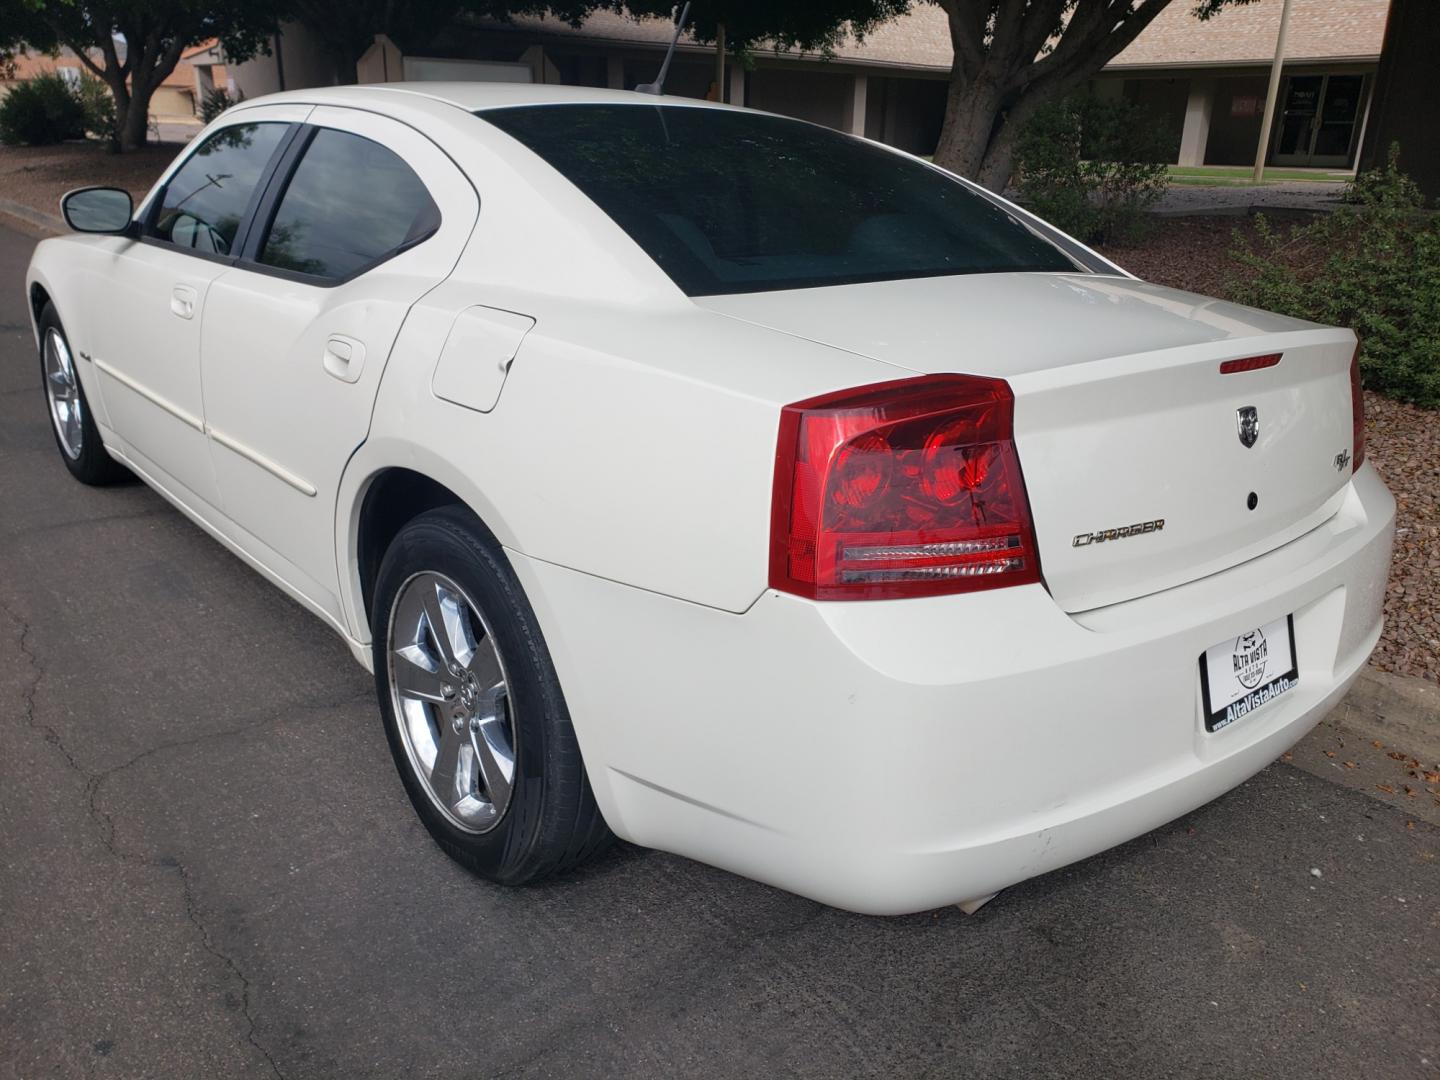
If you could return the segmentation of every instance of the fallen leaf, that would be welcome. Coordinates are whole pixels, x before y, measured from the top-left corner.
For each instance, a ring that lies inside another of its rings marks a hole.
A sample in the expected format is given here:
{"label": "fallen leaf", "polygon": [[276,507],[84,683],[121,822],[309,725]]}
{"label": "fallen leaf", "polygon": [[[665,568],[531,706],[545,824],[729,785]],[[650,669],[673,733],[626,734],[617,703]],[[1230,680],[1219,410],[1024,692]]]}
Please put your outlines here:
{"label": "fallen leaf", "polygon": [[1390,784],[1376,784],[1378,790],[1388,794],[1395,794],[1395,789]]}
{"label": "fallen leaf", "polygon": [[1384,749],[1384,744],[1378,740],[1374,740],[1371,745],[1376,749]]}
{"label": "fallen leaf", "polygon": [[1349,769],[1353,769],[1358,767],[1357,763],[1350,761],[1346,761],[1343,763],[1345,768]]}
{"label": "fallen leaf", "polygon": [[1391,760],[1402,761],[1406,760],[1407,755],[1395,751],[1391,751],[1386,754]]}
{"label": "fallen leaf", "polygon": [[1328,750],[1323,751],[1327,757],[1333,759],[1337,756],[1335,752]]}

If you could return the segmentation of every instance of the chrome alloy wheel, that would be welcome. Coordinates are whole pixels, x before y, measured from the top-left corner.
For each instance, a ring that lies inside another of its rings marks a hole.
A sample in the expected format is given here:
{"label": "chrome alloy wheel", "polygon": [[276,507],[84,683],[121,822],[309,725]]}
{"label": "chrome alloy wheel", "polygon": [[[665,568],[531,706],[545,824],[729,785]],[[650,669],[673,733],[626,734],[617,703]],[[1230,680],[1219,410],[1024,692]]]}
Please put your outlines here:
{"label": "chrome alloy wheel", "polygon": [[510,802],[516,771],[516,740],[503,664],[484,618],[465,592],[451,580],[433,572],[420,572],[402,583],[392,608],[388,636],[389,680],[393,706],[409,762],[432,800],[450,822],[465,832],[484,833],[497,826]]}
{"label": "chrome alloy wheel", "polygon": [[78,381],[68,345],[58,330],[51,326],[45,333],[43,351],[44,379],[48,404],[53,423],[63,450],[71,460],[78,460],[83,449],[83,408]]}

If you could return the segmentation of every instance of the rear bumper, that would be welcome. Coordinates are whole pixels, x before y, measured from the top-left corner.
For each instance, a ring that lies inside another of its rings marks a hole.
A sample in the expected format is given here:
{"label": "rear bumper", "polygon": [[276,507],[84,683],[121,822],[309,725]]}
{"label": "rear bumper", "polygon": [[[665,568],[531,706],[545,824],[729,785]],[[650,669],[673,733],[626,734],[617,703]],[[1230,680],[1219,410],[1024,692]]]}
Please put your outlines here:
{"label": "rear bumper", "polygon": [[[1393,531],[1394,502],[1372,467],[1358,472],[1336,517],[1284,547],[1225,572],[1148,597],[1073,616],[1059,610],[1041,585],[924,600],[825,604],[767,591],[744,615],[728,614],[511,555],[547,635],[601,807],[615,832],[634,842],[687,855],[843,908],[878,914],[905,913],[979,897],[1125,841],[1214,798],[1255,773],[1300,738],[1344,693],[1377,642]],[[1208,645],[1293,612],[1301,685],[1218,733],[1204,731],[1197,659]]]}

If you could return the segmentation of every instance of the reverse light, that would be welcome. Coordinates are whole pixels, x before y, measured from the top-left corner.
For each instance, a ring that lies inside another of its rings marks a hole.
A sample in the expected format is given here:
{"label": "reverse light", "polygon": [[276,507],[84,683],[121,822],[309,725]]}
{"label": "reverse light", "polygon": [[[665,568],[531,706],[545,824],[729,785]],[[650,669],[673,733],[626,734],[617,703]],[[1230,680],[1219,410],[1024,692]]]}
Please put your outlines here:
{"label": "reverse light", "polygon": [[1352,447],[1352,473],[1358,471],[1364,461],[1366,446],[1365,416],[1361,374],[1359,364],[1361,344],[1357,341],[1350,368],[1350,377],[1352,400],[1352,422],[1353,426]]}
{"label": "reverse light", "polygon": [[781,413],[772,510],[770,587],[813,599],[879,599],[945,594],[1039,582],[1039,565],[1031,517],[1013,437],[1013,395],[1004,380],[958,375],[934,375],[877,384],[826,395],[787,406]]}

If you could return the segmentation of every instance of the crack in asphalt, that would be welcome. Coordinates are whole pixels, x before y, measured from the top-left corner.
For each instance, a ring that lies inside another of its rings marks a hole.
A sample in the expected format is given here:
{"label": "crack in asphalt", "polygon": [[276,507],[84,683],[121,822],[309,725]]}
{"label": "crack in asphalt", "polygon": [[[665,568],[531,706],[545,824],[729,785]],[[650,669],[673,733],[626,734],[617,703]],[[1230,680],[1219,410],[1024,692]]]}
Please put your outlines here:
{"label": "crack in asphalt", "polygon": [[139,762],[162,751],[248,731],[276,721],[277,717],[269,717],[220,732],[214,732],[149,748],[121,764],[95,774],[79,762],[56,729],[38,718],[35,700],[47,672],[31,642],[31,624],[7,605],[0,603],[0,608],[20,628],[19,649],[33,673],[22,693],[23,715],[27,726],[58,750],[70,769],[86,780],[87,815],[100,826],[100,842],[110,855],[120,861],[162,871],[175,871],[179,875],[186,918],[196,928],[204,948],[225,966],[241,986],[242,1013],[246,1021],[246,1040],[263,1058],[277,1080],[286,1080],[273,1055],[260,1041],[256,1032],[256,1016],[251,999],[252,983],[235,959],[215,943],[196,903],[189,872],[182,861],[172,856],[152,860],[123,851],[115,844],[115,823],[113,817],[97,804],[100,783]]}
{"label": "crack in asphalt", "polygon": [[181,877],[186,916],[199,932],[203,948],[227,967],[240,984],[242,1011],[247,1021],[246,1041],[264,1058],[276,1080],[285,1080],[284,1075],[273,1055],[260,1041],[256,1033],[256,1022],[251,999],[252,983],[234,958],[215,944],[196,906],[189,873],[183,862],[172,857],[171,861]]}

